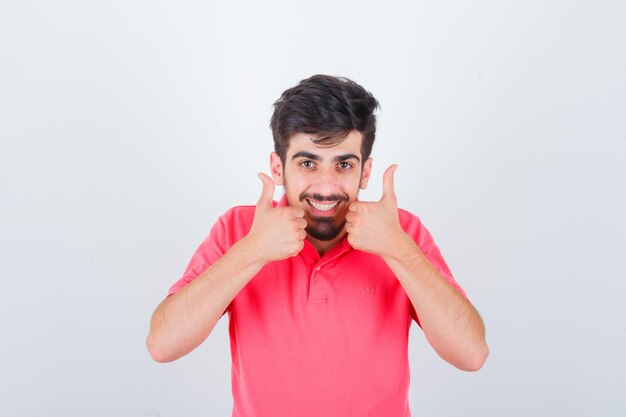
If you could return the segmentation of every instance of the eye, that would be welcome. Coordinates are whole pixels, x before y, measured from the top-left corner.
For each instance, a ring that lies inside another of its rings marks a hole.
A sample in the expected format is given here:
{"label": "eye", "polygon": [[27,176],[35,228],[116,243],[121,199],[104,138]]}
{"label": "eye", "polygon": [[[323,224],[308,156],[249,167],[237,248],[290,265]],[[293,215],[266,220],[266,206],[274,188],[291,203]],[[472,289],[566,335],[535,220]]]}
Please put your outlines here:
{"label": "eye", "polygon": [[352,168],[352,164],[348,162],[343,161],[338,164],[339,168],[343,169],[341,170],[346,170]]}
{"label": "eye", "polygon": [[314,167],[314,162],[310,160],[305,160],[301,162],[300,161],[300,165],[305,168],[309,169]]}

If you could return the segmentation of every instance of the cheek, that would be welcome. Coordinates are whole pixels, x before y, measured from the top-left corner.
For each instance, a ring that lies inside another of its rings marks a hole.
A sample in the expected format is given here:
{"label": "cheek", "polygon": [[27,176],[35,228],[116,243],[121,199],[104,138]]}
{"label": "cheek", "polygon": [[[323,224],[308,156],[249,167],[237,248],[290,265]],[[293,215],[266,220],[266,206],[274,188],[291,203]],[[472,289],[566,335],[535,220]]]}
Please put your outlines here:
{"label": "cheek", "polygon": [[353,199],[357,196],[360,186],[360,177],[355,177],[357,178],[352,177],[352,178],[347,179],[342,183],[342,187],[345,193],[349,195],[351,199]]}
{"label": "cheek", "polygon": [[283,179],[285,190],[289,200],[292,204],[299,201],[300,195],[307,189],[307,185],[305,180],[297,176],[291,175],[289,176],[285,175]]}

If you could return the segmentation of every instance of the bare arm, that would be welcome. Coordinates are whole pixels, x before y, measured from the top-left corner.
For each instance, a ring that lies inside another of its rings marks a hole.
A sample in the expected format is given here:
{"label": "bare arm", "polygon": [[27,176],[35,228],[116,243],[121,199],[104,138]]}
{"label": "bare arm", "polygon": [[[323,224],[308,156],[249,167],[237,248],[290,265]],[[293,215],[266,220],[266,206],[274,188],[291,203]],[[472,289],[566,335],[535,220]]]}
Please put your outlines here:
{"label": "bare arm", "polygon": [[304,244],[306,221],[303,217],[305,212],[300,208],[292,207],[272,208],[272,199],[274,184],[271,179],[263,174],[259,175],[264,184],[262,193],[256,207],[253,223],[250,232],[235,244],[222,256],[193,281],[161,302],[152,315],[149,333],[146,340],[147,347],[153,359],[159,362],[170,362],[188,354],[207,338],[230,303],[241,290],[266,263],[290,257],[299,253]]}
{"label": "bare arm", "polygon": [[383,178],[383,197],[377,202],[352,202],[346,217],[346,229],[349,243],[355,248],[381,256],[399,280],[420,319],[420,323],[429,343],[442,358],[459,369],[473,371],[480,369],[488,355],[488,349],[485,339],[485,329],[481,318],[470,302],[451,285],[438,271],[409,235],[401,228],[398,217],[397,204],[393,183],[394,164],[385,171]]}
{"label": "bare arm", "polygon": [[174,294],[163,300],[152,315],[149,334],[146,341],[147,347],[153,359],[159,362],[171,362],[191,352],[207,338],[230,303],[239,292],[262,267],[264,262],[252,258],[249,254],[254,253],[249,241],[244,238],[237,243],[225,254],[193,281]]}
{"label": "bare arm", "polygon": [[421,326],[429,343],[442,359],[462,370],[475,371],[481,368],[488,355],[488,349],[485,339],[485,329],[482,320],[472,304],[443,277],[410,237],[399,235],[396,241],[394,253],[383,257],[402,285],[419,317]]}

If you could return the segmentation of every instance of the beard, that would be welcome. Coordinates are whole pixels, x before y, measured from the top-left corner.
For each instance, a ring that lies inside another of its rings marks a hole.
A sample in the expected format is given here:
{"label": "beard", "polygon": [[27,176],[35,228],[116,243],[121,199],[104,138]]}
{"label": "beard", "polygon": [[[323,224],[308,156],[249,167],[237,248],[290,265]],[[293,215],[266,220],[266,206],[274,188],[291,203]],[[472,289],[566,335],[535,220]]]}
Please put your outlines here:
{"label": "beard", "polygon": [[[335,239],[343,229],[346,222],[345,219],[345,212],[342,211],[334,216],[307,216],[307,226],[305,229],[306,233],[315,239],[322,241],[329,241]],[[316,201],[322,202],[325,201],[336,201],[345,202],[350,200],[347,194],[337,194],[328,196],[324,196],[317,194],[302,193],[299,198],[300,202],[305,201],[310,198]]]}
{"label": "beard", "polygon": [[[307,221],[307,225],[305,229],[306,233],[313,238],[320,241],[329,241],[335,239],[342,231],[346,223],[345,216],[345,212],[339,213],[337,217],[329,216],[310,216],[304,215]],[[339,201],[348,202],[350,197],[346,194],[338,194],[327,196],[322,196],[318,194],[310,194],[303,192],[298,198],[300,202],[305,201],[308,197],[318,201]],[[287,188],[287,178],[283,176],[285,192]]]}
{"label": "beard", "polygon": [[313,217],[307,223],[305,230],[307,234],[316,239],[322,241],[328,241],[336,238],[342,230],[345,224],[345,218],[340,224],[336,224],[332,217]]}

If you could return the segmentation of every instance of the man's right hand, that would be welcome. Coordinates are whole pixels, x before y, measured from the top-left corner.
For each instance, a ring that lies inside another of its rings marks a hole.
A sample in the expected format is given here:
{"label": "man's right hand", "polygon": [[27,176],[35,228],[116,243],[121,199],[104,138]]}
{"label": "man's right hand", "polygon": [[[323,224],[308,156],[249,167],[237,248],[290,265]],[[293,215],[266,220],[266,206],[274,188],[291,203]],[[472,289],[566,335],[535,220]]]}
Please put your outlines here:
{"label": "man's right hand", "polygon": [[254,256],[258,256],[265,263],[288,258],[297,255],[303,248],[306,235],[305,230],[307,223],[304,217],[304,212],[302,208],[289,206],[281,207],[272,207],[275,185],[272,179],[263,173],[258,173],[259,177],[263,183],[263,189],[257,204],[252,226],[247,238],[254,249]]}

